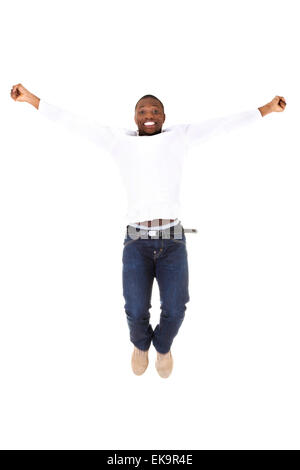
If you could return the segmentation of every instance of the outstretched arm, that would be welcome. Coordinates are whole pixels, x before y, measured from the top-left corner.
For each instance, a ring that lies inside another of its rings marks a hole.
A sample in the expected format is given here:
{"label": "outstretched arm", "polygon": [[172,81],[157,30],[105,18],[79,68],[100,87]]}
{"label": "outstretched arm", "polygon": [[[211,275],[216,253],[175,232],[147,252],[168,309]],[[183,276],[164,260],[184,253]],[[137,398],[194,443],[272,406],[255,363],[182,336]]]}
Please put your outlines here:
{"label": "outstretched arm", "polygon": [[108,126],[101,126],[94,122],[77,115],[69,111],[48,103],[42,100],[25,88],[21,83],[13,86],[11,90],[11,96],[15,101],[26,102],[34,106],[39,112],[50,120],[57,122],[69,130],[85,137],[94,143],[98,146],[110,151],[116,140],[116,129]]}
{"label": "outstretched arm", "polygon": [[234,130],[248,125],[262,119],[266,115],[272,112],[280,112],[285,110],[286,102],[284,98],[280,96],[275,96],[274,100],[259,108],[218,118],[214,118],[203,122],[184,125],[184,131],[189,145],[197,144],[205,141],[212,137],[225,133],[230,132]]}

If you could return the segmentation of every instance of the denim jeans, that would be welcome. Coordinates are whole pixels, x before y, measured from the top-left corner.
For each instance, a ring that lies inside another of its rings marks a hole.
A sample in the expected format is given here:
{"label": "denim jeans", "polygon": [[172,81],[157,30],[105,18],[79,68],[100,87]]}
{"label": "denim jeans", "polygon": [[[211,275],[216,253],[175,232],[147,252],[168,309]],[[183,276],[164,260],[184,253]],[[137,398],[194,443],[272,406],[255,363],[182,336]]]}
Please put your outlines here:
{"label": "denim jeans", "polygon": [[[148,350],[152,341],[156,350],[162,354],[168,352],[185,316],[186,304],[190,299],[188,288],[188,261],[186,245],[186,239],[182,225],[178,224],[182,229],[182,239],[176,239],[172,233],[170,238],[146,237],[132,238],[126,229],[125,238],[123,243],[122,270],[123,294],[125,301],[125,309],[130,336],[130,341],[138,348],[142,350]],[[159,324],[153,329],[150,323],[151,296],[154,278],[156,278],[159,288],[161,313]],[[160,237],[164,230],[159,231]]]}

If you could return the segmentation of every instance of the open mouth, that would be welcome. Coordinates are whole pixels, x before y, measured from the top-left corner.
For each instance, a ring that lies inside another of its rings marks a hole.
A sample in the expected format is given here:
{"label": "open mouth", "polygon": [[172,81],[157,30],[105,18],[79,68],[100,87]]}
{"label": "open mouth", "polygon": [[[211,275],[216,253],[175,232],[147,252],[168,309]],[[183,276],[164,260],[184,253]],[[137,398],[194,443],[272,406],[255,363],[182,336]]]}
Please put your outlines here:
{"label": "open mouth", "polygon": [[149,122],[145,122],[144,125],[146,127],[150,127],[148,128],[154,127],[156,123],[152,121],[147,121]]}

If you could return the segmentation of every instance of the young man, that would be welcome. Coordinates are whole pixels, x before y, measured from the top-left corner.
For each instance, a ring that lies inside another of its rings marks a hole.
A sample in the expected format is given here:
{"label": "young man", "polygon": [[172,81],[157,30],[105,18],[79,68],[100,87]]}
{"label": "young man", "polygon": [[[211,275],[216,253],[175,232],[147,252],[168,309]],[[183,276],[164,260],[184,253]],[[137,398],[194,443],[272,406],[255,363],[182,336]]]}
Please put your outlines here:
{"label": "young man", "polygon": [[[143,374],[148,366],[148,351],[152,342],[157,352],[156,369],[161,377],[166,378],[172,373],[173,359],[170,348],[185,316],[186,304],[189,300],[188,281],[188,264],[185,233],[178,216],[180,204],[179,195],[183,161],[186,153],[190,147],[210,137],[260,120],[264,116],[272,112],[282,112],[287,105],[283,96],[275,96],[272,101],[259,108],[194,124],[181,124],[162,129],[165,118],[164,107],[160,100],[152,95],[144,95],[137,103],[135,109],[135,120],[138,130],[102,126],[92,123],[56,106],[47,103],[28,91],[22,84],[12,86],[11,97],[16,101],[27,102],[33,105],[41,114],[54,121],[58,121],[67,128],[85,136],[98,146],[108,151],[115,159],[124,182],[128,197],[127,225],[123,245],[123,293],[125,301],[125,308],[131,341],[134,345],[131,361],[132,370],[137,375]],[[153,331],[150,322],[151,295],[154,278],[156,278],[159,287],[161,308],[160,322]]]}

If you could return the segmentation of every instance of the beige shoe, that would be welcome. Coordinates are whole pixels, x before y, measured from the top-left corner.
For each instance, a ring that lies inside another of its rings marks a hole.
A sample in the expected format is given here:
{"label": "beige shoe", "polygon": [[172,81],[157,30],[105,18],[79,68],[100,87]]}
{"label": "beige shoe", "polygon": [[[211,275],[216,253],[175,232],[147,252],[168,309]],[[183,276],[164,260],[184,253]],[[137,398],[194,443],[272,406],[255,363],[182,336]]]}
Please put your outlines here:
{"label": "beige shoe", "polygon": [[155,366],[158,373],[162,378],[168,378],[172,371],[173,367],[173,358],[170,350],[168,353],[164,354],[157,352],[157,359],[155,363]]}
{"label": "beige shoe", "polygon": [[141,375],[144,373],[148,366],[149,361],[148,358],[148,352],[149,350],[146,351],[138,349],[139,348],[134,347],[134,350],[132,354],[131,364],[133,372],[137,375]]}

